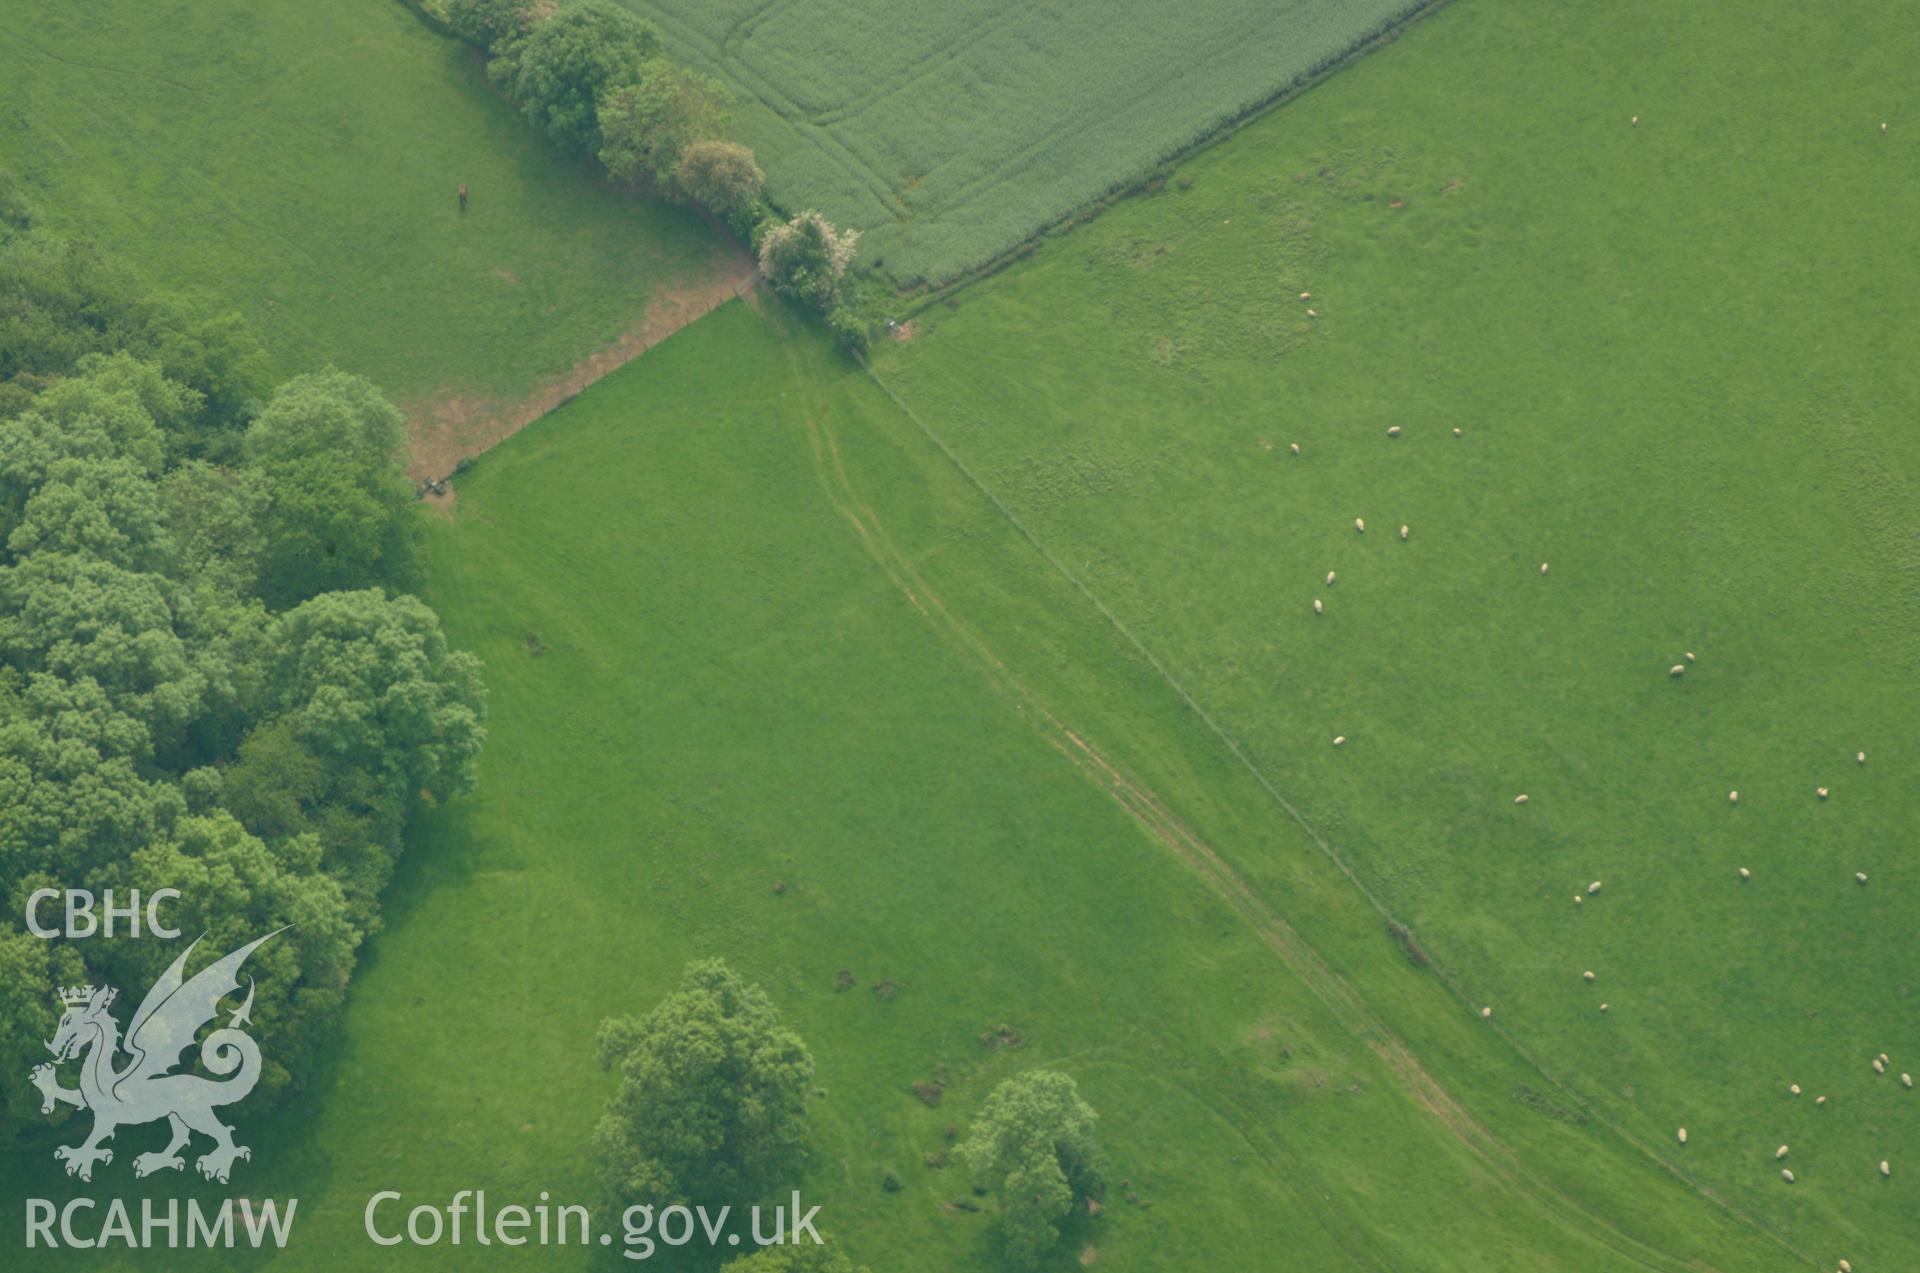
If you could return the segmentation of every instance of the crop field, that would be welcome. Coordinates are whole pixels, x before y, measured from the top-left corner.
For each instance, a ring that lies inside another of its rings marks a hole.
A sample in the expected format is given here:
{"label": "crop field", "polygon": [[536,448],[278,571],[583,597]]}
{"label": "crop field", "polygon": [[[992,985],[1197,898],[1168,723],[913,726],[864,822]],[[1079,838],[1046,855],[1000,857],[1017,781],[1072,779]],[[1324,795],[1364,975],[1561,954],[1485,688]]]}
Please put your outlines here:
{"label": "crop field", "polygon": [[[689,213],[617,193],[594,171],[559,158],[510,106],[491,95],[466,50],[429,30],[394,0],[159,2],[116,0],[82,6],[34,1],[0,10],[0,168],[13,172],[49,225],[88,234],[162,288],[249,318],[285,371],[331,362],[372,378],[420,419],[445,400],[459,400],[464,415],[486,415],[496,398],[518,399],[645,326],[649,302],[709,286],[737,257]],[[454,192],[465,183],[474,195],[462,216]]]}
{"label": "crop field", "polygon": [[1920,1102],[1894,1075],[1920,1069],[1920,864],[1910,840],[1920,813],[1920,637],[1920,436],[1920,257],[1902,250],[1920,213],[1920,122],[1904,89],[1920,38],[1865,2],[1817,15],[1787,2],[1727,11],[1622,3],[1571,9],[1461,0],[1396,44],[1185,165],[1163,194],[1132,202],[919,320],[915,340],[885,350],[880,375],[1057,561],[1141,641],[1368,887],[1418,934],[1463,998],[1606,1120],[1820,1264],[1849,1253],[1859,1269],[1920,1266]]}
{"label": "crop field", "polygon": [[741,136],[759,152],[774,197],[791,208],[812,207],[866,233],[861,252],[901,283],[946,279],[1007,252],[1027,237],[1147,170],[1350,50],[1419,5],[1413,0],[1211,0],[1202,4],[1007,6],[984,0],[905,7],[856,0],[635,0],[629,5],[661,28],[671,49],[727,80],[740,100]]}

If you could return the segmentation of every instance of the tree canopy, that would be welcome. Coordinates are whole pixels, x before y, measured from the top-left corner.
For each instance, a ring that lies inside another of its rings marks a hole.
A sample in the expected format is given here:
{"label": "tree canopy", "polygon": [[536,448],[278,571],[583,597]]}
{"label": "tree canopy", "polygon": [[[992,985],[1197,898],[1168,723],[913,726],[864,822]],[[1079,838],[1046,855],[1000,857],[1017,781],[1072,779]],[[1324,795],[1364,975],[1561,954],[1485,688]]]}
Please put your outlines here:
{"label": "tree canopy", "polygon": [[596,1131],[596,1144],[608,1192],[620,1203],[748,1203],[787,1180],[801,1162],[807,1125],[805,1105],[815,1066],[801,1038],[787,1028],[764,993],[717,960],[689,963],[679,987],[643,1018],[612,1018],[602,1023],[596,1042],[601,1065],[619,1071],[619,1085]]}
{"label": "tree canopy", "polygon": [[1095,1196],[1102,1185],[1098,1149],[1093,1136],[1094,1112],[1080,1097],[1074,1079],[1059,1072],[1036,1070],[1004,1080],[991,1093],[957,1151],[974,1171],[976,1183],[996,1193],[1002,1231],[1009,1257],[1026,1264],[1037,1260],[1059,1239],[1058,1222],[1069,1213],[1077,1195]]}
{"label": "tree canopy", "polygon": [[0,895],[0,1122],[38,1107],[24,1079],[57,1015],[53,985],[98,981],[137,996],[178,952],[171,944],[95,936],[80,944],[23,932],[25,901],[36,888],[180,889],[173,924],[207,938],[196,959],[211,959],[273,928],[293,926],[253,958],[267,1092],[297,1083],[337,1012],[413,808],[470,789],[485,727],[479,663],[450,647],[431,609],[397,592],[411,498],[401,467],[401,416],[367,381],[332,371],[293,378],[261,404],[248,333],[198,324],[139,291],[113,263],[12,221],[0,196]]}

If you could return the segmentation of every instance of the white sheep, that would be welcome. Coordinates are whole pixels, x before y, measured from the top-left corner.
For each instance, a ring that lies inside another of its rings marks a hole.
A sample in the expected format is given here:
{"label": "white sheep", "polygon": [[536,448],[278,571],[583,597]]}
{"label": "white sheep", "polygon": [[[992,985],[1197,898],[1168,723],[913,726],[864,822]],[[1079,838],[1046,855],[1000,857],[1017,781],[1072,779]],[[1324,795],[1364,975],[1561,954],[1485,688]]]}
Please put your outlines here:
{"label": "white sheep", "polygon": [[1346,741],[1346,736],[1342,735],[1336,735],[1333,740],[1333,746],[1338,747],[1343,746]]}
{"label": "white sheep", "polygon": [[1829,797],[1829,788],[1823,786],[1816,788],[1816,794],[1819,799],[1824,800]]}
{"label": "white sheep", "polygon": [[1843,1258],[1838,1261],[1838,1273],[1852,1273],[1852,1267],[1850,1263],[1847,1259]]}
{"label": "white sheep", "polygon": [[1670,669],[1670,676],[1677,678],[1683,676],[1686,670],[1685,665],[1673,665]]}
{"label": "white sheep", "polygon": [[1890,1177],[1891,1173],[1889,1160],[1882,1160],[1879,1164],[1879,1168],[1880,1174],[1884,1177]]}
{"label": "white sheep", "polygon": [[1630,124],[1633,126],[1637,126],[1638,122],[1638,115],[1633,115],[1630,120]]}
{"label": "white sheep", "polygon": [[1794,1182],[1795,1178],[1794,1173],[1789,1169],[1782,1169],[1781,1176],[1785,1182],[1790,1184]]}
{"label": "white sheep", "polygon": [[1856,762],[1863,765],[1866,761],[1866,754],[1863,750],[1856,753]]}
{"label": "white sheep", "polygon": [[1586,970],[1582,975],[1584,980],[1590,983],[1596,980],[1596,974],[1591,970]]}
{"label": "white sheep", "polygon": [[1356,517],[1354,523],[1355,528],[1357,533],[1364,533],[1365,529],[1365,523],[1363,518]]}
{"label": "white sheep", "polygon": [[1400,436],[1401,432],[1401,427],[1397,425],[1388,427],[1387,434],[1390,438],[1396,438]]}
{"label": "white sheep", "polygon": [[1737,804],[1739,800],[1739,791],[1733,790],[1728,793],[1729,804]]}
{"label": "white sheep", "polygon": [[1785,1144],[1781,1144],[1775,1152],[1775,1157],[1777,1161],[1784,1158],[1789,1154],[1789,1146]]}
{"label": "white sheep", "polygon": [[1301,454],[1301,446],[1296,442],[1290,444],[1290,450],[1291,454],[1297,456]]}
{"label": "white sheep", "polygon": [[1689,1139],[1686,1127],[1681,1127],[1677,1129],[1677,1137],[1678,1143],[1685,1145]]}
{"label": "white sheep", "polygon": [[1332,585],[1336,580],[1336,572],[1330,570],[1327,574],[1325,582],[1329,585]]}
{"label": "white sheep", "polygon": [[1597,894],[1602,888],[1602,881],[1596,880],[1589,884],[1586,891],[1590,895]]}
{"label": "white sheep", "polygon": [[1797,1097],[1801,1094],[1802,1088],[1796,1083],[1794,1084],[1790,1084],[1789,1090],[1790,1094]]}
{"label": "white sheep", "polygon": [[1859,884],[1864,885],[1868,883],[1868,876],[1862,872],[1856,872],[1856,880]]}
{"label": "white sheep", "polygon": [[1410,533],[1410,527],[1406,524],[1402,524],[1399,529],[1399,537],[1402,541],[1406,541],[1409,537]]}
{"label": "white sheep", "polygon": [[1900,1080],[1904,1088],[1911,1089],[1914,1084],[1913,1079],[1910,1073],[1904,1072],[1900,1076]]}
{"label": "white sheep", "polygon": [[1609,1011],[1609,1004],[1606,1002],[1602,1002],[1599,1006],[1599,1011],[1605,1013]]}
{"label": "white sheep", "polygon": [[1311,307],[1306,310],[1306,315],[1310,318],[1317,318],[1317,311]]}
{"label": "white sheep", "polygon": [[1313,609],[1316,614],[1322,614],[1324,611],[1324,606],[1322,600],[1316,597],[1313,602]]}
{"label": "white sheep", "polygon": [[1542,562],[1539,569],[1539,573],[1544,576],[1549,572],[1549,564],[1546,562]]}
{"label": "white sheep", "polygon": [[1751,874],[1750,869],[1742,866],[1739,870],[1739,878],[1745,881],[1751,879]]}
{"label": "white sheep", "polygon": [[1529,796],[1524,793],[1516,795],[1513,801],[1514,805],[1526,805],[1529,801]]}
{"label": "white sheep", "polygon": [[1576,894],[1573,898],[1574,903],[1577,905],[1583,904],[1584,900],[1585,900],[1584,895]]}
{"label": "white sheep", "polygon": [[1691,663],[1696,661],[1696,655],[1691,651],[1687,651],[1683,654],[1687,662]]}
{"label": "white sheep", "polygon": [[1456,438],[1463,436],[1462,431],[1459,427],[1454,427],[1452,430],[1452,435]]}
{"label": "white sheep", "polygon": [[1483,1019],[1491,1019],[1493,1012],[1492,1006],[1484,1006],[1481,1010],[1480,1014]]}
{"label": "white sheep", "polygon": [[1815,1098],[1815,1104],[1818,1106],[1824,1106],[1827,1102],[1828,1098],[1824,1095],[1820,1095]]}
{"label": "white sheep", "polygon": [[1885,1062],[1878,1058],[1875,1058],[1872,1063],[1872,1067],[1877,1074],[1884,1074],[1886,1070]]}

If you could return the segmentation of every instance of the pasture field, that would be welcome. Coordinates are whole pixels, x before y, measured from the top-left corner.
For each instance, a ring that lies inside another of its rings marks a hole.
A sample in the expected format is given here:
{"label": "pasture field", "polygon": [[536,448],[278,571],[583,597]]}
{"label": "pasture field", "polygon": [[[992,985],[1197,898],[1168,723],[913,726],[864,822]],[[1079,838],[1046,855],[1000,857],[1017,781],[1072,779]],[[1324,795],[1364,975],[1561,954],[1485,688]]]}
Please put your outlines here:
{"label": "pasture field", "polygon": [[[1787,1251],[1713,1206],[1573,1107],[1394,946],[1373,910],[1157,676],[875,386],[803,327],[736,302],[599,384],[462,476],[456,517],[434,520],[427,542],[432,598],[455,641],[486,658],[493,706],[480,790],[423,825],[385,906],[389,925],[356,980],[336,1057],[314,1092],[251,1134],[248,1194],[301,1198],[297,1239],[270,1267],[327,1270],[370,1257],[360,1211],[376,1188],[424,1202],[483,1187],[492,1199],[594,1196],[587,1139],[609,1087],[589,1044],[599,1018],[655,1002],[690,957],[720,954],[767,988],[819,1059],[813,1163],[800,1187],[832,1237],[872,1269],[999,1269],[989,1218],[946,1205],[968,1197],[963,1169],[925,1166],[1000,1076],[1042,1064],[1072,1072],[1097,1110],[1115,1173],[1141,1200],[1074,1223],[1053,1266],[1130,1268],[1573,1269],[1794,1268]],[[484,1267],[628,1267],[578,1248],[486,1252]],[[77,1187],[49,1175],[36,1137],[9,1163],[8,1186],[37,1196]],[[378,1251],[379,1267],[479,1268],[472,1247]],[[938,1109],[917,1102],[909,1085],[944,1071],[949,1086]],[[1018,1049],[983,1049],[977,1037],[1005,1022],[1026,1036]],[[156,1253],[127,1267],[193,1267],[187,1254]]]}
{"label": "pasture field", "polygon": [[900,284],[946,280],[1005,253],[1038,231],[1131,180],[1359,45],[1420,5],[1417,0],[1214,0],[1199,4],[1007,6],[984,0],[914,6],[876,4],[871,0],[630,0],[630,6],[661,28],[672,51],[728,81],[741,101],[739,133],[760,155],[773,197],[796,210],[810,206],[865,233],[860,260],[881,266]]}
{"label": "pasture field", "polygon": [[1821,1265],[1920,1268],[1920,1096],[1894,1077],[1919,1070],[1920,720],[1920,434],[1920,256],[1920,119],[1908,88],[1920,33],[1885,3],[1684,8],[1627,1],[1574,8],[1459,0],[1383,51],[1184,165],[1163,194],[1132,202],[918,319],[918,335],[877,355],[880,376],[1071,576],[1138,638],[1385,906],[1414,928],[1469,1008],[1494,1004],[1497,1028],[1601,1117]]}
{"label": "pasture field", "polygon": [[[735,253],[689,213],[615,192],[598,172],[563,159],[506,103],[490,94],[468,50],[432,31],[394,1],[111,0],[82,6],[32,0],[0,10],[0,167],[14,172],[49,225],[90,235],[161,288],[246,314],[285,374],[330,362],[370,377],[418,419],[451,398],[465,417],[483,417],[644,328],[650,300],[669,304],[675,291],[702,289],[733,267]],[[465,182],[473,196],[463,217],[454,193]]]}

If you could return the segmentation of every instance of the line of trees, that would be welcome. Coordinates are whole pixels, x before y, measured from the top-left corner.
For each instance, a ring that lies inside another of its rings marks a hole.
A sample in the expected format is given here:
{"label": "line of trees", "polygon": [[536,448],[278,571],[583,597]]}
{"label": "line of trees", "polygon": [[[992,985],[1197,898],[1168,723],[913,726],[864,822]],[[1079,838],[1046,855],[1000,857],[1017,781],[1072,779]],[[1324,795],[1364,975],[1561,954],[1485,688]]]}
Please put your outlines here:
{"label": "line of trees", "polygon": [[174,943],[104,937],[43,939],[24,930],[27,898],[38,888],[181,890],[165,920],[205,943],[209,959],[284,923],[296,927],[253,957],[266,1092],[285,1090],[306,1072],[342,1001],[362,941],[379,927],[379,898],[400,854],[404,823],[425,802],[469,790],[484,734],[484,693],[478,661],[449,647],[433,611],[405,591],[411,572],[401,416],[368,381],[331,370],[270,385],[260,344],[237,316],[202,321],[149,291],[89,242],[41,229],[0,172],[0,895],[0,1123],[39,1112],[26,1076],[56,1026],[56,984],[111,983],[136,999],[178,951]]}
{"label": "line of trees", "polygon": [[597,157],[614,180],[644,184],[658,193],[709,210],[755,248],[762,273],[775,289],[822,314],[841,345],[864,350],[868,327],[843,302],[841,283],[854,254],[858,233],[837,229],[816,211],[783,217],[764,196],[765,176],[750,149],[726,137],[734,100],[724,85],[667,59],[655,28],[626,10],[601,0],[415,0],[425,13],[486,53],[488,78],[537,126],[570,153]]}

